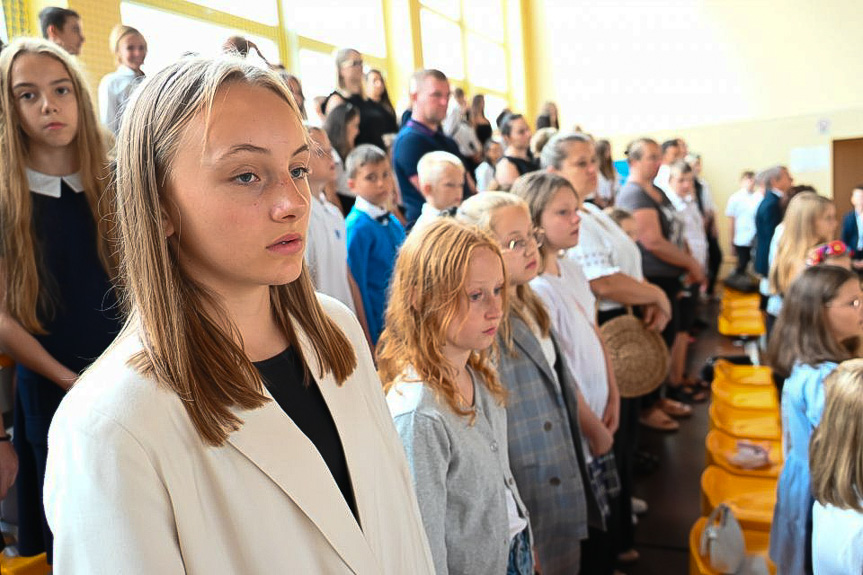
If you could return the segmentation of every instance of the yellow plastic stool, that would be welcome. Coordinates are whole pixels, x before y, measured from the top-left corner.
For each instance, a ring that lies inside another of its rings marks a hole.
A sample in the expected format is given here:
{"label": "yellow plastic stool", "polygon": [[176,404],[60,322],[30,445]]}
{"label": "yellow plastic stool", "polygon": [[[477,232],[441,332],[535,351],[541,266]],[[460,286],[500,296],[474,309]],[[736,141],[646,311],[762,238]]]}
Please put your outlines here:
{"label": "yellow plastic stool", "polygon": [[776,480],[781,472],[783,461],[781,443],[776,441],[757,441],[768,450],[770,463],[767,467],[756,469],[744,469],[736,466],[729,461],[729,456],[735,452],[738,440],[717,429],[708,433],[705,443],[707,456],[707,465],[717,465],[731,474],[740,476],[764,478]]}
{"label": "yellow plastic stool", "polygon": [[719,429],[731,436],[740,439],[781,441],[781,427],[778,413],[767,411],[734,409],[721,402],[713,402],[709,409],[710,429]]}
{"label": "yellow plastic stool", "polygon": [[714,382],[712,386],[714,400],[721,402],[735,409],[768,411],[778,413],[779,408],[778,391],[772,386],[755,386],[735,384],[723,380],[718,382]]}
{"label": "yellow plastic stool", "polygon": [[718,466],[708,466],[701,477],[702,495],[702,513],[707,516],[720,502],[729,505],[740,523],[743,529],[769,532],[772,521],[775,502],[776,480],[732,475]]}
{"label": "yellow plastic stool", "polygon": [[45,553],[36,556],[28,557],[8,557],[4,554],[0,553],[0,574],[5,575],[47,575],[50,571],[50,567],[47,563],[47,558]]}
{"label": "yellow plastic stool", "polygon": [[772,372],[769,367],[763,366],[738,365],[723,359],[718,359],[714,365],[714,383],[718,381],[725,381],[739,385],[768,386],[773,386]]}
{"label": "yellow plastic stool", "polygon": [[[707,519],[703,517],[696,521],[691,530],[689,536],[690,562],[689,575],[721,575],[716,571],[711,569],[707,558],[700,555],[700,539],[706,523]],[[748,555],[763,555],[766,559],[769,546],[769,533],[761,531],[743,530],[746,551]],[[776,571],[775,566],[768,558],[767,562],[771,574],[775,575]]]}
{"label": "yellow plastic stool", "polygon": [[767,332],[763,317],[745,317],[738,319],[727,316],[724,312],[719,314],[717,328],[722,335],[734,337],[749,336],[760,336]]}
{"label": "yellow plastic stool", "polygon": [[744,320],[754,320],[763,318],[761,310],[757,308],[741,307],[722,307],[721,314],[731,321]]}

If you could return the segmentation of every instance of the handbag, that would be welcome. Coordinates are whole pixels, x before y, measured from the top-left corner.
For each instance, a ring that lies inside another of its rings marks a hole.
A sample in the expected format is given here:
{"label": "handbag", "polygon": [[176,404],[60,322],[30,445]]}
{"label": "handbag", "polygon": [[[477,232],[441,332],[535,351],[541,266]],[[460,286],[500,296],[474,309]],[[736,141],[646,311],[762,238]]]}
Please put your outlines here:
{"label": "handbag", "polygon": [[700,540],[700,553],[707,558],[711,568],[719,573],[732,575],[738,573],[746,560],[745,543],[742,530],[730,507],[724,503],[717,506],[709,516]]}

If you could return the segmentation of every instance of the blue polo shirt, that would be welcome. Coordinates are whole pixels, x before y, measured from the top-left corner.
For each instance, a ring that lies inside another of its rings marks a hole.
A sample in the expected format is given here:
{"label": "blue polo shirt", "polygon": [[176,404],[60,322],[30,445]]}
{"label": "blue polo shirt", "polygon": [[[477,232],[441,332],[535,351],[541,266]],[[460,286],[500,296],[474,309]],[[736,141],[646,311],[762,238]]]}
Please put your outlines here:
{"label": "blue polo shirt", "polygon": [[[462,159],[456,142],[444,134],[440,128],[435,132],[423,124],[411,119],[401,129],[393,146],[393,168],[398,181],[407,222],[407,228],[410,229],[421,214],[422,205],[426,201],[419,190],[410,182],[410,178],[416,175],[418,163],[422,156],[429,152],[436,151],[447,151]],[[465,182],[464,197],[468,197],[469,189]]]}

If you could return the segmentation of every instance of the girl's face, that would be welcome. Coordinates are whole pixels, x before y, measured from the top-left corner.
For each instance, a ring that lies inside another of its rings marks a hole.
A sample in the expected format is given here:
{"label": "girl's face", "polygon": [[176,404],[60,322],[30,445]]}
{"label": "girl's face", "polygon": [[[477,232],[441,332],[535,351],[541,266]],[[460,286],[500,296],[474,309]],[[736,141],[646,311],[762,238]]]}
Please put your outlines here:
{"label": "girl's face", "polygon": [[503,252],[503,258],[510,286],[516,286],[526,284],[537,276],[540,256],[536,230],[534,230],[527,208],[518,206],[504,206],[494,211],[494,234]]}
{"label": "girl's face", "polygon": [[694,174],[691,172],[687,173],[672,174],[669,179],[669,185],[676,195],[682,198],[686,198],[692,194],[694,187]]}
{"label": "girl's face", "polygon": [[499,160],[503,157],[503,149],[499,143],[494,143],[489,145],[488,151],[486,155],[489,162],[492,166],[496,165]]}
{"label": "girl's face", "polygon": [[346,140],[351,148],[353,148],[355,144],[355,141],[359,133],[360,118],[358,113],[347,123],[346,128]]}
{"label": "girl's face", "polygon": [[815,232],[818,238],[819,242],[826,242],[834,239],[838,224],[835,206],[831,204],[824,209],[823,213],[816,218],[814,224],[815,228]]}
{"label": "girl's face", "polygon": [[139,72],[144,62],[147,55],[147,43],[141,34],[128,34],[118,41],[117,53],[120,63],[137,72]]}
{"label": "girl's face", "polygon": [[385,86],[383,79],[380,74],[372,73],[367,76],[367,89],[371,98],[375,100],[379,100],[382,97]]}
{"label": "girl's face", "polygon": [[487,248],[479,248],[473,252],[468,263],[465,281],[465,296],[459,304],[459,309],[447,330],[446,337],[447,355],[457,354],[473,351],[482,351],[492,344],[502,317],[502,306],[505,277],[501,260],[493,251]]}
{"label": "girl's face", "polygon": [[[171,247],[179,252],[180,265],[188,275],[223,297],[242,297],[296,280],[301,273],[310,206],[310,195],[307,177],[310,152],[300,120],[289,104],[269,89],[240,83],[222,86],[216,96],[208,119],[203,111],[190,122],[181,138],[163,198],[163,216]],[[282,130],[273,130],[272,126],[283,126]]]}
{"label": "girl's face", "polygon": [[309,183],[312,193],[318,193],[327,184],[334,181],[336,177],[335,164],[332,153],[332,147],[326,132],[320,129],[315,129],[309,131],[309,137],[311,141],[311,149],[309,165],[310,172],[308,177]]}
{"label": "girl's face", "polygon": [[859,282],[855,279],[847,282],[842,286],[833,300],[827,304],[826,313],[830,330],[836,339],[841,342],[852,337],[859,336],[863,327],[863,306],[861,306],[861,298],[863,298]]}
{"label": "girl's face", "polygon": [[44,54],[22,53],[16,59],[11,69],[10,80],[14,102],[21,122],[21,127],[27,137],[30,151],[34,148],[50,149],[69,148],[73,145],[78,129],[79,118],[77,97],[70,74],[62,63],[53,57]]}
{"label": "girl's face", "polygon": [[518,150],[526,150],[529,148],[530,140],[532,134],[527,122],[522,118],[515,120],[511,126],[510,134],[507,138],[509,145]]}
{"label": "girl's face", "polygon": [[554,252],[571,248],[578,244],[580,224],[579,210],[581,206],[580,198],[568,187],[561,187],[555,193],[541,214],[540,223],[545,236],[544,245],[547,251]]}
{"label": "girl's face", "polygon": [[597,186],[598,170],[598,161],[596,156],[594,144],[589,142],[573,142],[568,145],[567,154],[559,170],[552,170],[567,180],[580,195],[586,197],[595,192]]}

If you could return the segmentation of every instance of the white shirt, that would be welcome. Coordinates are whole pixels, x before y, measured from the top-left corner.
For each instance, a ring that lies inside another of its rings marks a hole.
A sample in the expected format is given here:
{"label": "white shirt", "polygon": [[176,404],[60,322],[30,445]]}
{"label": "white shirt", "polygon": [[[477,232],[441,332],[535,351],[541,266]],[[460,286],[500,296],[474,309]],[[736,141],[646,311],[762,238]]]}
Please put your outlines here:
{"label": "white shirt", "polygon": [[654,185],[661,189],[669,195],[670,189],[669,185],[670,175],[670,165],[666,164],[661,164],[654,180]]}
{"label": "white shirt", "polygon": [[715,204],[713,200],[711,191],[709,186],[705,180],[699,177],[698,180],[702,187],[701,196],[701,200],[705,213],[715,212]]}
{"label": "white shirt", "polygon": [[706,269],[708,256],[708,244],[704,224],[704,220],[693,195],[683,198],[675,194],[669,194],[669,198],[677,211],[677,216],[683,225],[683,235],[693,257]]}
{"label": "white shirt", "polygon": [[[555,366],[557,359],[557,354],[552,340],[550,335],[542,335],[540,327],[534,318],[530,315],[526,314],[527,317],[526,322],[527,326],[529,327],[539,343],[544,356],[550,367]],[[557,381],[557,371],[553,369],[551,370],[553,378]]]}
{"label": "white shirt", "polygon": [[348,187],[347,182],[348,178],[343,160],[335,149],[332,149],[332,155],[335,165],[335,169],[336,173],[335,177],[336,185],[336,191],[340,194],[353,197],[357,195]]}
{"label": "white shirt", "polygon": [[[607,406],[609,394],[608,379],[603,345],[595,328],[595,300],[583,271],[575,261],[564,258],[558,260],[561,276],[545,273],[531,281],[530,285],[548,308],[553,330],[557,335],[561,353],[572,373],[587,404],[595,415],[601,418]],[[587,442],[583,440],[586,457],[589,453]]]}
{"label": "white shirt", "polygon": [[495,168],[486,161],[483,161],[475,170],[477,191],[488,191],[492,181],[494,180]]}
{"label": "white shirt", "polygon": [[98,91],[99,101],[100,120],[115,136],[119,131],[122,113],[129,98],[144,76],[137,73],[127,66],[119,65],[117,70],[104,76],[100,82]]}
{"label": "white shirt", "polygon": [[734,219],[734,236],[732,241],[735,246],[752,247],[756,235],[755,216],[763,196],[761,193],[754,191],[750,193],[744,187],[732,194],[727,203],[725,215]]}
{"label": "white shirt", "polygon": [[357,196],[354,206],[356,209],[369,215],[371,218],[376,219],[389,213],[386,209],[373,204],[364,198]]}
{"label": "white shirt", "polygon": [[615,176],[613,180],[607,179],[602,173],[598,171],[597,174],[598,179],[596,192],[596,196],[604,200],[609,204],[617,194],[620,188],[620,184],[619,179]]}
{"label": "white shirt", "polygon": [[812,560],[815,575],[858,575],[863,573],[863,514],[852,509],[846,510],[839,509],[831,505],[823,505],[816,502],[813,508]]}
{"label": "white shirt", "polygon": [[[568,250],[567,256],[578,263],[587,279],[592,280],[618,273],[622,273],[643,282],[641,254],[636,243],[606,214],[598,207],[590,203],[584,203],[578,245]],[[610,300],[599,300],[598,309],[602,312],[622,307],[620,303]]]}
{"label": "white shirt", "polygon": [[61,187],[61,181],[66,183],[75,193],[82,193],[84,190],[84,186],[79,172],[64,176],[54,176],[43,174],[29,168],[24,168],[28,179],[29,189],[31,192],[55,198],[60,198],[62,194]]}
{"label": "white shirt", "polygon": [[338,208],[324,199],[313,195],[307,237],[306,260],[313,283],[317,290],[341,301],[356,315],[356,310],[348,279],[346,232],[345,220]]}
{"label": "white shirt", "polygon": [[422,206],[420,215],[411,230],[412,233],[432,223],[442,216],[442,210],[436,208],[432,206],[426,201]]}

